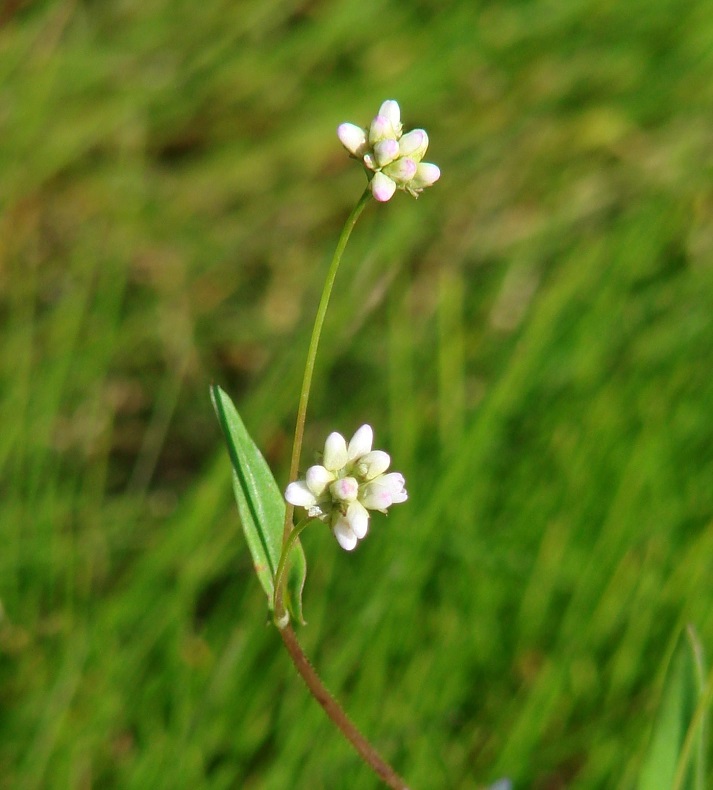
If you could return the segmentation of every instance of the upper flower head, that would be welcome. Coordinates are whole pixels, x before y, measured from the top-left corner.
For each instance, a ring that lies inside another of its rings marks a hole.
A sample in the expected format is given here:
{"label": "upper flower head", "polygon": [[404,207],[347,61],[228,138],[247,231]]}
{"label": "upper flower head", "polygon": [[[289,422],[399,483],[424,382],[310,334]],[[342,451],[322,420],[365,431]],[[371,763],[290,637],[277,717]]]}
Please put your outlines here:
{"label": "upper flower head", "polygon": [[372,451],[373,431],[369,425],[363,425],[356,432],[348,444],[342,435],[336,432],[329,435],[325,443],[322,465],[314,465],[308,469],[304,480],[290,483],[285,492],[285,498],[291,504],[305,508],[309,515],[330,524],[336,539],[343,548],[350,551],[356,547],[358,541],[367,535],[370,514],[368,510],[378,510],[385,513],[391,505],[407,500],[404,477],[399,473],[384,474],[390,465],[390,456],[382,450]]}
{"label": "upper flower head", "polygon": [[381,202],[386,202],[392,197],[397,188],[408,192],[416,198],[424,188],[430,186],[440,178],[440,170],[435,164],[421,163],[428,146],[428,134],[420,128],[402,135],[399,104],[394,100],[386,100],[381,106],[378,113],[368,128],[362,128],[350,123],[343,123],[338,127],[337,134],[343,145],[354,158],[361,159],[367,170],[373,172],[370,183],[373,196]]}

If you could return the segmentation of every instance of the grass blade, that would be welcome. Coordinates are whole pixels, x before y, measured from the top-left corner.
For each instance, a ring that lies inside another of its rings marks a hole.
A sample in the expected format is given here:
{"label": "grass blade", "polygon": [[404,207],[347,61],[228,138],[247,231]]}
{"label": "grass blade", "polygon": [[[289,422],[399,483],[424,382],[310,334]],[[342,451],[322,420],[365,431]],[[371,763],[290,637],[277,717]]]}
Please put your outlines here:
{"label": "grass blade", "polygon": [[680,636],[668,668],[660,708],[639,778],[638,790],[658,790],[663,787],[681,790],[704,790],[705,745],[703,735],[703,717],[700,712],[703,690],[704,669],[701,649],[695,633],[689,628],[686,634]]}

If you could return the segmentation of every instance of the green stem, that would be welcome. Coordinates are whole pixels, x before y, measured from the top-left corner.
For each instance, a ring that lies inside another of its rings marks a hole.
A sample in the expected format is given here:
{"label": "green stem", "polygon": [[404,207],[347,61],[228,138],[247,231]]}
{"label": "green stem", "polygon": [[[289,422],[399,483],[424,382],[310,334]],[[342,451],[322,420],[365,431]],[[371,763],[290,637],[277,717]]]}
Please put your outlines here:
{"label": "green stem", "polygon": [[[299,522],[291,531],[287,540],[282,549],[277,568],[274,581],[273,604],[273,608],[276,613],[277,595],[277,591],[284,588],[283,579],[288,558],[292,548],[301,533],[314,519],[308,516]],[[279,623],[276,615],[276,624],[280,627]]]}
{"label": "green stem", "polygon": [[[316,316],[308,351],[299,401],[289,475],[289,482],[297,479],[307,408],[318,347],[329,302],[338,270],[344,250],[355,225],[371,196],[371,189],[367,187],[347,219],[340,235],[326,278]],[[291,535],[294,507],[287,502],[282,542],[283,548]],[[284,591],[284,583],[279,587],[276,583],[274,603],[276,619],[280,620],[284,615],[283,595]]]}

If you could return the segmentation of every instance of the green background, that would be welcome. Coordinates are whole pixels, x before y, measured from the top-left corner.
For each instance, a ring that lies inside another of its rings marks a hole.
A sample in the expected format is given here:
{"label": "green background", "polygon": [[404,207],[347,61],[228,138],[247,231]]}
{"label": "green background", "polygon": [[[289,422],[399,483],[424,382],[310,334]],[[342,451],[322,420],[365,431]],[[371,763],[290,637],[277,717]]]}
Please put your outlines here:
{"label": "green background", "polygon": [[368,205],[347,252],[327,322],[308,421],[303,469],[332,429],[348,435],[366,421],[407,479],[410,501],[374,518],[370,535],[353,555],[342,552],[326,529],[313,525],[303,537],[309,563],[302,642],[331,689],[413,788],[479,788],[505,775],[519,788],[633,787],[659,701],[666,660],[680,626],[691,621],[713,651],[713,377],[713,167],[713,16],[706,0],[500,0],[489,2],[186,0],[24,2],[4,3],[0,19],[0,788],[346,788],[375,788],[378,784],[308,696],[271,627],[232,502],[228,460],[207,394],[212,380],[229,391],[283,486],[308,335],[329,256],[365,179],[334,136],[340,121],[367,124],[386,97],[399,100],[406,128],[426,127],[443,178],[417,201],[399,192],[388,205]]}

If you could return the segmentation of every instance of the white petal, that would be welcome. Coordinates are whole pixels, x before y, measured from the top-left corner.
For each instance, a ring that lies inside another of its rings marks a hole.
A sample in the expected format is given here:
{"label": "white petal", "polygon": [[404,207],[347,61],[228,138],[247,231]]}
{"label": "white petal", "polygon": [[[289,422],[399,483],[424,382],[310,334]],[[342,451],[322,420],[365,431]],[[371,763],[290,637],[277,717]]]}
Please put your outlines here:
{"label": "white petal", "polygon": [[323,466],[319,465],[315,465],[307,469],[306,476],[306,486],[312,491],[316,497],[320,497],[324,492],[327,486],[335,479],[335,475]]}
{"label": "white petal", "polygon": [[419,163],[425,154],[429,142],[427,133],[422,129],[417,129],[409,132],[402,137],[398,142],[400,155],[408,157]]}
{"label": "white petal", "polygon": [[354,156],[361,157],[366,151],[368,147],[365,130],[351,123],[343,123],[338,127],[337,132],[340,141],[345,148]]}
{"label": "white petal", "polygon": [[416,189],[420,189],[433,185],[441,176],[440,170],[437,165],[429,163],[420,163],[417,168],[415,176],[411,182],[410,186]]}
{"label": "white petal", "polygon": [[354,502],[357,498],[359,488],[357,480],[353,477],[346,477],[337,480],[330,485],[330,492],[334,500],[341,502]]}
{"label": "white petal", "polygon": [[380,476],[362,487],[359,494],[359,500],[366,508],[385,512],[393,504],[400,503],[408,499],[405,487],[405,481],[403,475],[395,472]]}
{"label": "white petal", "polygon": [[363,539],[367,534],[369,522],[369,513],[363,505],[357,501],[350,504],[347,510],[346,518],[349,523],[352,530],[358,539]]}
{"label": "white petal", "polygon": [[351,439],[348,446],[348,460],[353,461],[361,456],[370,452],[372,447],[373,439],[373,430],[368,424],[364,424],[357,430]]}
{"label": "white petal", "polygon": [[402,126],[400,119],[400,108],[398,102],[394,100],[385,100],[381,106],[378,115],[387,118],[396,133],[397,137],[401,135]]}
{"label": "white petal", "polygon": [[384,486],[393,494],[398,494],[404,491],[405,480],[402,474],[397,472],[393,472],[382,476],[377,482]]}
{"label": "white petal", "polygon": [[356,535],[350,526],[348,521],[344,517],[340,517],[333,525],[333,533],[342,548],[348,551],[352,551],[356,547],[358,540]]}
{"label": "white petal", "polygon": [[370,183],[372,193],[375,199],[380,202],[387,202],[393,195],[396,189],[396,183],[383,173],[377,171]]}
{"label": "white petal", "polygon": [[317,501],[316,497],[308,487],[305,481],[298,481],[289,484],[285,492],[285,498],[290,504],[301,507],[309,508],[316,505]]}
{"label": "white petal", "polygon": [[347,462],[347,449],[346,442],[342,435],[334,431],[326,438],[323,462],[326,469],[333,472],[337,472],[345,466]]}
{"label": "white petal", "polygon": [[372,510],[378,510],[382,512],[386,512],[393,502],[392,495],[387,486],[382,485],[376,481],[372,481],[362,488],[359,495],[359,500],[365,508]]}
{"label": "white petal", "polygon": [[390,456],[384,451],[377,450],[364,454],[359,460],[355,471],[366,481],[372,480],[385,472],[388,468],[390,464]]}

